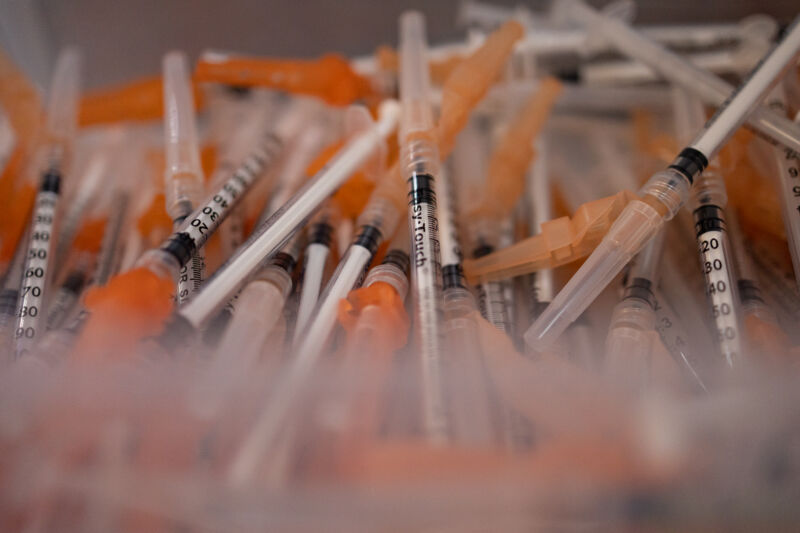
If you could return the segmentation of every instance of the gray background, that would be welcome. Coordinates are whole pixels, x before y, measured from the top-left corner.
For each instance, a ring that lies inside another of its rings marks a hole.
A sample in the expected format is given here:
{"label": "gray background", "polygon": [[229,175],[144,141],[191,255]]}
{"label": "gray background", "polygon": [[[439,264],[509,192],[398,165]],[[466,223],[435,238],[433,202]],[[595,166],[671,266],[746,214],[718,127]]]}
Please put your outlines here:
{"label": "gray background", "polygon": [[[47,81],[55,52],[63,45],[74,44],[82,48],[86,57],[85,80],[87,87],[123,81],[127,78],[157,73],[164,50],[176,48],[184,50],[193,58],[206,47],[266,55],[311,57],[331,49],[352,55],[370,53],[380,43],[395,43],[397,18],[402,11],[415,7],[427,15],[429,38],[432,43],[454,40],[464,33],[455,24],[460,0],[433,0],[425,2],[404,0],[227,0],[0,0],[0,43],[40,83]],[[676,22],[731,21],[756,13],[766,13],[786,24],[798,11],[798,0],[718,0],[714,1],[660,0],[643,0],[638,2],[637,22],[646,24]],[[522,4],[541,10],[548,2],[499,0],[495,4],[511,6]],[[596,5],[605,5],[604,1],[592,1]]]}

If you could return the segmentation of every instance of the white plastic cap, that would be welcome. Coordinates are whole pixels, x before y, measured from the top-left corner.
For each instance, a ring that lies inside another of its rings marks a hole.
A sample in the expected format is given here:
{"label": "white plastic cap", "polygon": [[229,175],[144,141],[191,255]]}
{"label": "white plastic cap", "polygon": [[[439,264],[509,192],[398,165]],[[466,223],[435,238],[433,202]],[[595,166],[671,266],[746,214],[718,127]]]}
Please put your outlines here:
{"label": "white plastic cap", "polygon": [[77,129],[78,109],[78,102],[80,95],[82,58],[76,48],[66,48],[59,54],[51,83],[48,103],[46,125],[48,134],[53,141],[65,143],[70,142],[74,137]]}
{"label": "white plastic cap", "polygon": [[195,120],[193,94],[185,55],[180,52],[170,52],[165,55],[163,62],[164,99],[165,169],[165,192],[167,204],[167,210],[172,217],[187,216],[188,212],[180,212],[186,205],[193,206],[203,197],[203,178],[198,145],[198,138]]}

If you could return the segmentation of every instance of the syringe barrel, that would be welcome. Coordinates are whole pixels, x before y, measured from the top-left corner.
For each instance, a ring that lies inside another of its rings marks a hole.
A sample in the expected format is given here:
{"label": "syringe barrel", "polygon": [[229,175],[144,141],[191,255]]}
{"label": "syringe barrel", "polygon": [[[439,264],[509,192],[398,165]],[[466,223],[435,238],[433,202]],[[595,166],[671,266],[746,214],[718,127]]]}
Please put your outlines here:
{"label": "syringe barrel", "polygon": [[163,61],[164,95],[165,175],[165,192],[168,212],[174,220],[187,216],[201,199],[203,194],[203,179],[199,153],[197,130],[194,113],[194,102],[186,58],[184,54],[179,52],[171,52],[166,54]]}

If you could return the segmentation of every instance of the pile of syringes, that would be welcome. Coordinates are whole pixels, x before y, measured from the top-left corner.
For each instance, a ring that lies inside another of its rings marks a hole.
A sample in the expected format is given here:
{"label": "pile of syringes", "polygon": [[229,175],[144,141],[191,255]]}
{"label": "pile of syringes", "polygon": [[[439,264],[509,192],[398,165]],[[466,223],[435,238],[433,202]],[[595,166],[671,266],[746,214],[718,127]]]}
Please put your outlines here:
{"label": "pile of syringes", "polygon": [[44,94],[5,53],[0,59],[0,531],[442,531],[795,529],[800,521],[800,73],[800,23],[756,15],[733,24],[637,25],[633,5],[623,0],[598,10],[579,0],[555,0],[546,12],[465,1],[458,16],[467,36],[462,42],[428,46],[424,14],[410,10],[399,17],[396,43],[354,60],[331,52],[314,59],[269,58],[208,49],[192,62],[182,51],[167,51],[152,77],[86,91],[80,78],[89,68],[78,49],[61,50]]}

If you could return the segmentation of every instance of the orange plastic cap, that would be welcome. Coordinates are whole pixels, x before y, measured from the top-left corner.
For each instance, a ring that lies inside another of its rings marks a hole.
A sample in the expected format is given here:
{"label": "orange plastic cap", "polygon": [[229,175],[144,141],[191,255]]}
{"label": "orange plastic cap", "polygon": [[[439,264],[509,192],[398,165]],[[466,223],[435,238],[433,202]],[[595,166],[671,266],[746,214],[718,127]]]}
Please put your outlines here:
{"label": "orange plastic cap", "polygon": [[139,341],[146,337],[152,336],[161,332],[164,322],[173,310],[172,293],[175,287],[175,280],[162,278],[147,268],[139,267],[114,277],[105,286],[92,288],[87,291],[85,298],[85,306],[90,315],[75,350],[76,356],[83,358],[125,357],[131,354]]}

